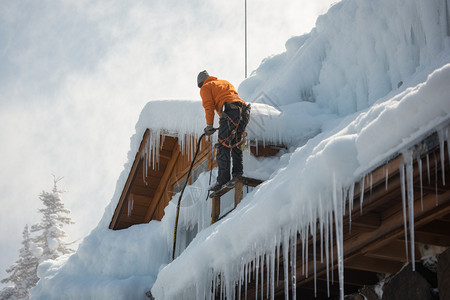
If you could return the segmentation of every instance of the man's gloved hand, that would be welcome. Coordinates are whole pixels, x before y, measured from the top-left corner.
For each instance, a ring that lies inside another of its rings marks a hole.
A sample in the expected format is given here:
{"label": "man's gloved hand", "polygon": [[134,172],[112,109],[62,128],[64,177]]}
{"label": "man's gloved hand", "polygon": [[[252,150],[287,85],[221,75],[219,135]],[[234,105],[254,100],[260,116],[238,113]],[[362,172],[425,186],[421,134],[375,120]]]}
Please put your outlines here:
{"label": "man's gloved hand", "polygon": [[212,124],[208,124],[204,129],[204,133],[208,136],[212,135],[216,130],[215,127],[214,129]]}

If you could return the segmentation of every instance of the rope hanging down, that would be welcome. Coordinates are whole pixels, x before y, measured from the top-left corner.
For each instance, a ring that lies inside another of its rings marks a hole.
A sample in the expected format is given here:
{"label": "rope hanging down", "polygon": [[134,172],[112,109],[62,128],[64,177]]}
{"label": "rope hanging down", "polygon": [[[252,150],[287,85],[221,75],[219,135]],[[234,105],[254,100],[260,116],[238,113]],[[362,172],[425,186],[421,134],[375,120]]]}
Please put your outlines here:
{"label": "rope hanging down", "polygon": [[205,135],[205,133],[203,133],[198,140],[196,148],[196,151],[192,161],[188,172],[187,177],[182,189],[178,200],[177,207],[175,222],[174,231],[174,238],[173,243],[172,260],[173,260],[175,256],[176,241],[177,235],[177,230],[179,217],[180,207],[181,201],[186,187],[189,181],[190,176],[197,156],[200,148],[200,145],[202,140]]}

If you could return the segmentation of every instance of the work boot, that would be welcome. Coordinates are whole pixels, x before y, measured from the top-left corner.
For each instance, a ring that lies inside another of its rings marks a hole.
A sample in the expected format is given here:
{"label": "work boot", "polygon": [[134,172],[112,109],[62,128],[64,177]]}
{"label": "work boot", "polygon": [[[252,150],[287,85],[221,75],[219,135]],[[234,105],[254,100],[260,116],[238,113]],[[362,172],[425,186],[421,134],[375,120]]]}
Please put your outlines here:
{"label": "work boot", "polygon": [[222,183],[216,182],[216,184],[215,184],[209,188],[209,191],[215,192],[219,190],[224,186],[225,186],[226,183]]}

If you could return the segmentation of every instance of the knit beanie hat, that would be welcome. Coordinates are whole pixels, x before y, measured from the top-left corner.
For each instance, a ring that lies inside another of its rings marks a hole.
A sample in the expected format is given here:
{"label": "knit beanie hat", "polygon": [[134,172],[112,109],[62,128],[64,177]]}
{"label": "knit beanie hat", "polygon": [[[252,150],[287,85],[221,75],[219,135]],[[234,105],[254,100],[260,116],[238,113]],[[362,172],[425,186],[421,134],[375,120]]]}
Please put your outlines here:
{"label": "knit beanie hat", "polygon": [[198,74],[197,79],[197,83],[199,88],[201,88],[205,80],[209,77],[210,77],[210,76],[206,70],[202,71]]}

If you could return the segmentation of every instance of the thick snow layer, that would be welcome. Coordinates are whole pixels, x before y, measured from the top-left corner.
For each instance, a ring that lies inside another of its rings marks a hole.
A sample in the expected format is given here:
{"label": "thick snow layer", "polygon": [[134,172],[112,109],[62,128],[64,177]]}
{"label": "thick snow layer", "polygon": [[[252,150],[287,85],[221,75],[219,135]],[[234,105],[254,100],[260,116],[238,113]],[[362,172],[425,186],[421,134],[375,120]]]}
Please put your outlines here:
{"label": "thick snow layer", "polygon": [[[279,170],[258,189],[248,195],[234,212],[227,216],[223,222],[204,229],[187,249],[174,261],[162,269],[152,290],[157,299],[200,298],[203,292],[208,290],[209,279],[221,273],[226,277],[225,283],[232,287],[239,279],[245,265],[254,260],[256,253],[270,255],[279,244],[293,237],[293,233],[309,227],[311,231],[317,218],[325,218],[326,214],[337,209],[333,200],[337,187],[340,192],[359,178],[375,156],[379,162],[388,159],[392,153],[393,148],[402,149],[408,146],[422,136],[443,124],[448,126],[450,122],[450,102],[448,98],[450,87],[446,83],[450,82],[450,64],[432,73],[426,82],[408,90],[397,96],[377,104],[355,116],[343,118],[338,126],[309,140],[307,144],[286,155],[280,162]],[[379,143],[367,142],[361,144],[361,139],[369,138],[371,132],[381,132],[383,136]],[[393,129],[392,124],[403,124],[396,128],[391,138],[386,137]],[[191,266],[188,273],[181,271],[187,266]],[[376,144],[377,153],[371,148]],[[205,284],[199,287],[199,283]]]}
{"label": "thick snow layer", "polygon": [[152,222],[148,224],[134,226],[128,229],[119,231],[112,231],[102,226],[97,228],[84,240],[75,254],[69,257],[64,257],[56,262],[48,260],[39,266],[38,274],[40,278],[39,285],[31,291],[34,299],[145,299],[145,293],[148,288],[148,284],[154,282],[160,266],[168,261],[169,257],[165,234],[159,222]]}
{"label": "thick snow layer", "polygon": [[[337,4],[317,20],[316,27],[307,35],[292,38],[286,42],[287,52],[265,59],[252,76],[240,85],[239,92],[243,99],[252,103],[252,120],[248,127],[249,138],[256,143],[283,143],[290,149],[271,159],[257,159],[245,153],[245,174],[267,180],[259,187],[250,191],[236,209],[219,223],[209,226],[210,201],[205,201],[209,175],[204,172],[186,193],[180,213],[180,250],[189,243],[191,230],[200,231],[189,245],[174,261],[170,262],[177,194],[166,208],[164,220],[119,231],[107,230],[146,128],[153,130],[148,148],[157,152],[160,133],[179,136],[184,148],[191,152],[192,146],[182,138],[186,132],[197,138],[202,132],[205,122],[200,101],[152,101],[143,109],[133,137],[127,163],[117,183],[116,191],[98,226],[82,243],[78,251],[65,261],[47,262],[39,268],[41,280],[32,293],[34,299],[146,299],[144,292],[151,288],[156,299],[199,299],[210,296],[213,280],[221,280],[224,293],[230,296],[235,283],[245,283],[248,272],[259,266],[261,256],[273,265],[281,245],[286,252],[290,241],[317,231],[316,218],[323,225],[324,249],[333,237],[338,243],[338,254],[342,253],[339,217],[334,237],[329,231],[331,215],[342,215],[343,194],[353,193],[352,185],[374,167],[398,153],[405,151],[424,136],[438,129],[443,142],[449,138],[448,126],[450,121],[450,58],[449,23],[446,2],[435,0],[346,0]],[[326,261],[330,261],[328,250],[324,250]]]}
{"label": "thick snow layer", "polygon": [[381,97],[396,89],[398,85],[407,83],[411,75],[430,64],[443,50],[448,48],[449,39],[448,34],[449,21],[445,1],[433,0],[383,0],[377,1],[355,0],[346,0],[335,5],[324,15],[319,17],[313,30],[305,36],[292,38],[285,44],[288,52],[266,59],[251,77],[240,85],[239,92],[245,99],[260,101],[270,100],[272,104],[280,105],[299,102],[299,100],[314,102],[341,115],[346,115],[368,107]]}

